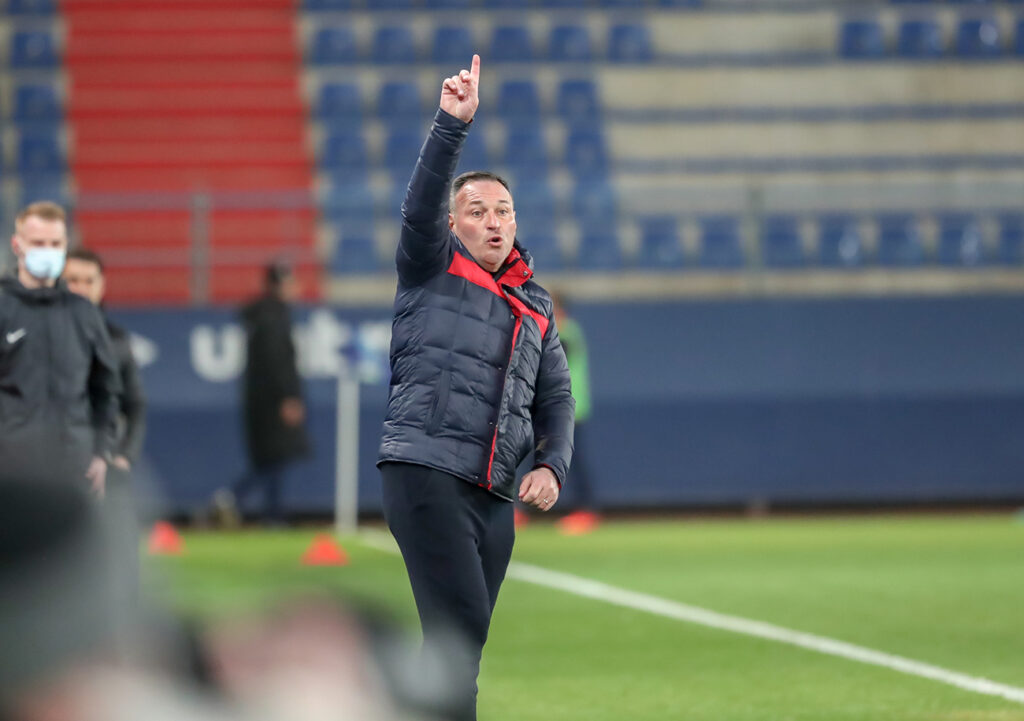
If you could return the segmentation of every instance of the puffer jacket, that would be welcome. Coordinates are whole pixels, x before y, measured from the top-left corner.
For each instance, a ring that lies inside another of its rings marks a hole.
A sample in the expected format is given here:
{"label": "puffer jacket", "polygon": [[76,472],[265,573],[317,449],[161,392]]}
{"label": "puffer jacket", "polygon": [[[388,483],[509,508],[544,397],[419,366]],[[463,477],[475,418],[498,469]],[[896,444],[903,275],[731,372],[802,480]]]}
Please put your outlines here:
{"label": "puffer jacket", "polygon": [[547,466],[561,484],[566,478],[572,453],[574,410],[569,371],[553,319],[551,296],[532,280],[531,258],[517,241],[504,266],[494,275],[478,265],[448,226],[448,194],[460,151],[470,126],[439,109],[414,170],[402,208],[403,224],[397,256],[398,278],[391,350],[391,380],[379,462],[405,462],[436,468],[483,487],[502,498],[514,500],[516,467],[533,451],[535,467]]}

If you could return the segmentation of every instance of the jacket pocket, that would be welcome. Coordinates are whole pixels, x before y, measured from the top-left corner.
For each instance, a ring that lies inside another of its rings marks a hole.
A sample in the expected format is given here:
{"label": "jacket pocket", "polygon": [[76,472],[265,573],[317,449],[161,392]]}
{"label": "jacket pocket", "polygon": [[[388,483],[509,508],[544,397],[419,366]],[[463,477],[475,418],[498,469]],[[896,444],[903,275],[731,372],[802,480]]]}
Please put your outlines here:
{"label": "jacket pocket", "polygon": [[430,435],[435,435],[440,428],[447,407],[450,390],[451,380],[451,371],[442,371],[439,375],[433,401],[425,425],[425,431]]}

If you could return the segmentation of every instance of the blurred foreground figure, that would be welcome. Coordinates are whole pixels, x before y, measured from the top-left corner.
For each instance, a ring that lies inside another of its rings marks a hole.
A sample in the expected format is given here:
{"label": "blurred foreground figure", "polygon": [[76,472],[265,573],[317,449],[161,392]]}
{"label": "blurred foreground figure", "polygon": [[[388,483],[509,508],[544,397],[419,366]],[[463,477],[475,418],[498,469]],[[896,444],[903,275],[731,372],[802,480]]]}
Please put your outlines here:
{"label": "blurred foreground figure", "polygon": [[[111,339],[122,388],[117,396],[118,406],[117,426],[106,482],[105,509],[118,553],[123,555],[124,563],[118,565],[118,571],[129,575],[135,581],[130,585],[137,588],[138,566],[139,528],[131,470],[139,459],[145,432],[145,400],[139,370],[132,351],[130,334],[104,316],[106,328]],[[74,248],[68,252],[63,278],[69,290],[87,299],[102,310],[106,289],[106,279],[102,259],[98,254],[85,248]]]}
{"label": "blurred foreground figure", "polygon": [[[452,178],[479,102],[480,58],[474,55],[471,68],[443,81],[439,109],[412,175],[402,208],[403,222],[397,256],[398,284],[394,307],[390,390],[379,460],[385,516],[404,558],[428,647],[448,629],[460,638],[444,663],[457,676],[461,719],[476,719],[477,675],[493,612],[511,555],[514,539],[514,498],[547,512],[556,502],[572,456],[573,402],[568,368],[553,319],[551,297],[532,278],[531,258],[517,241],[513,200],[506,181],[493,173],[474,171]],[[516,489],[516,468],[533,451],[535,464]]]}
{"label": "blurred foreground figure", "polygon": [[0,280],[0,480],[89,484],[96,495],[103,496],[117,415],[117,396],[121,387],[114,350],[100,312],[90,302],[70,292],[60,278],[67,252],[67,232],[64,209],[52,202],[32,203],[18,214],[11,246],[17,259],[17,273]]}
{"label": "blurred foreground figure", "polygon": [[121,601],[125,596],[98,580],[109,577],[108,567],[117,557],[110,554],[102,515],[83,489],[69,485],[10,482],[0,484],[0,714],[2,721],[350,721],[444,721],[452,718],[443,664],[417,665],[410,644],[398,636],[393,625],[372,621],[334,602],[300,600],[279,604],[275,610],[236,614],[229,619],[187,629],[167,616]]}
{"label": "blurred foreground figure", "polygon": [[247,360],[243,381],[243,416],[250,469],[230,487],[218,490],[214,497],[214,511],[224,525],[236,525],[238,520],[238,506],[247,494],[254,489],[263,489],[264,503],[261,518],[265,524],[278,525],[284,522],[281,495],[288,464],[309,454],[310,447],[305,425],[306,411],[293,341],[290,304],[297,298],[298,286],[290,268],[281,264],[273,264],[266,268],[263,294],[242,309],[241,315],[247,336]]}

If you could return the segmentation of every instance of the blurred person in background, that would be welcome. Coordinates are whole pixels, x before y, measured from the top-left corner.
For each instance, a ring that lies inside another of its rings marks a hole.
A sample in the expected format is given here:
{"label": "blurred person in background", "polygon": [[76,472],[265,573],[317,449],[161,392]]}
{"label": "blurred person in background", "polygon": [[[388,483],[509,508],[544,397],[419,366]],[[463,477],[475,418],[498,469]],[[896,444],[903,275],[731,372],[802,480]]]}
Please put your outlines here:
{"label": "blurred person in background", "polygon": [[19,212],[11,245],[18,262],[15,274],[0,278],[0,478],[34,482],[87,483],[96,496],[103,496],[116,428],[117,400],[121,387],[116,356],[101,313],[90,301],[70,292],[60,278],[65,262],[68,243],[65,211],[53,202],[36,202]]}
{"label": "blurred person in background", "polygon": [[250,491],[262,488],[265,500],[260,519],[267,525],[282,525],[284,520],[281,494],[288,465],[310,454],[310,445],[306,428],[306,410],[292,335],[291,304],[298,297],[298,284],[290,267],[282,263],[274,263],[265,268],[263,293],[241,310],[241,317],[247,337],[247,359],[243,379],[243,421],[250,466],[249,470],[230,487],[219,489],[213,499],[213,512],[223,525],[238,525],[238,506]]}
{"label": "blurred person in background", "polygon": [[[515,498],[546,512],[556,503],[572,457],[573,402],[569,376],[548,293],[532,280],[531,257],[517,242],[513,202],[507,183],[495,174],[477,171],[453,176],[479,102],[480,58],[473,56],[472,69],[443,80],[439,109],[411,177],[402,208],[403,224],[396,258],[398,275],[391,350],[392,376],[379,456],[384,514],[405,561],[428,649],[440,635],[453,631],[461,642],[449,648],[445,664],[456,676],[460,699],[459,719],[476,719],[477,676],[493,610],[513,551]],[[533,451],[536,463],[516,488],[516,468]]]}
{"label": "blurred person in background", "polygon": [[[146,403],[138,367],[132,352],[130,334],[105,316],[105,324],[113,346],[121,383],[121,390],[117,395],[119,414],[106,483],[105,509],[110,516],[108,523],[112,531],[116,533],[115,543],[118,551],[125,553],[124,564],[118,564],[118,571],[127,574],[131,581],[125,588],[136,588],[138,584],[138,556],[139,528],[131,470],[140,457],[145,431],[145,413]],[[102,310],[107,286],[102,257],[87,248],[78,247],[69,250],[62,277],[69,290],[85,298]]]}

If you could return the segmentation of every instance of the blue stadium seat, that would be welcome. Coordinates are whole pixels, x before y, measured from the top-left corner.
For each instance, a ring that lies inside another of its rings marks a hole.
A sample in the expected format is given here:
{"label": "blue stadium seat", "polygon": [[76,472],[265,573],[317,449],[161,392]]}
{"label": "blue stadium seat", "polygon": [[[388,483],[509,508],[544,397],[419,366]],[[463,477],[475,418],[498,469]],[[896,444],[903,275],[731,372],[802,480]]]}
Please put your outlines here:
{"label": "blue stadium seat", "polygon": [[999,57],[1002,53],[1002,39],[998,20],[993,17],[988,18],[967,18],[960,21],[957,31],[956,48],[958,56],[965,58],[982,59]]}
{"label": "blue stadium seat", "polygon": [[591,122],[599,119],[600,107],[597,90],[594,82],[589,79],[571,79],[564,79],[559,83],[557,97],[557,113],[566,120],[576,123],[581,122]]}
{"label": "blue stadium seat", "polygon": [[524,120],[536,122],[541,114],[541,105],[536,83],[531,80],[505,80],[499,87],[496,109],[499,116],[507,120]]}
{"label": "blue stadium seat", "polygon": [[739,223],[737,217],[716,215],[703,217],[700,221],[701,231],[701,248],[699,258],[699,263],[702,267],[716,269],[735,269],[743,267],[746,263],[739,228]]}
{"label": "blue stadium seat", "polygon": [[617,195],[611,183],[604,179],[579,180],[573,188],[570,204],[572,213],[580,224],[589,228],[604,226],[611,226],[617,222],[619,209]]}
{"label": "blue stadium seat", "polygon": [[325,190],[321,200],[321,207],[323,215],[331,221],[341,221],[349,223],[366,222],[372,221],[374,205],[374,195],[368,183],[343,179]]}
{"label": "blue stadium seat", "polygon": [[652,61],[654,55],[652,42],[649,28],[646,24],[634,23],[614,24],[609,30],[608,49],[608,57],[610,61],[621,63],[640,63]]}
{"label": "blue stadium seat", "polygon": [[8,0],[7,5],[7,13],[10,15],[20,15],[49,16],[57,14],[57,0]]}
{"label": "blue stadium seat", "polygon": [[415,81],[389,81],[381,85],[378,95],[376,108],[378,116],[387,121],[398,122],[420,123],[423,119],[424,109],[419,87]]}
{"label": "blue stadium seat", "polygon": [[53,34],[48,31],[14,31],[12,41],[10,59],[10,64],[13,69],[52,69],[58,66],[59,59]]}
{"label": "blue stadium seat", "polygon": [[883,266],[900,267],[912,267],[924,263],[924,250],[916,217],[900,214],[879,216],[878,223],[878,263]]}
{"label": "blue stadium seat", "polygon": [[548,232],[537,235],[518,235],[534,261],[534,271],[541,272],[559,270],[565,266],[565,259],[557,238]]}
{"label": "blue stadium seat", "polygon": [[640,238],[639,252],[636,258],[636,264],[641,267],[653,269],[674,269],[684,265],[684,254],[680,239],[677,218],[671,215],[642,217],[639,222]]}
{"label": "blue stadium seat", "polygon": [[458,173],[474,170],[490,170],[490,155],[486,142],[486,135],[480,119],[475,119],[471,130],[468,134],[462,147],[458,164]]}
{"label": "blue stadium seat", "polygon": [[493,30],[490,46],[489,61],[494,62],[531,62],[534,58],[533,41],[529,29],[523,25],[496,25]]}
{"label": "blue stadium seat", "polygon": [[28,133],[21,136],[18,145],[17,170],[22,175],[54,174],[64,170],[65,166],[64,154],[55,133]]}
{"label": "blue stadium seat", "polygon": [[419,127],[407,127],[403,126],[392,128],[387,137],[385,142],[383,162],[384,166],[389,172],[395,183],[408,182],[424,141],[424,134]]}
{"label": "blue stadium seat", "polygon": [[314,12],[321,11],[328,11],[349,10],[354,7],[354,0],[304,0],[303,6],[305,10]]}
{"label": "blue stadium seat", "polygon": [[839,47],[841,56],[848,59],[871,59],[883,57],[885,53],[885,46],[882,25],[877,20],[847,20],[840,25],[840,32]]}
{"label": "blue stadium seat", "polygon": [[361,178],[368,172],[368,153],[366,143],[363,135],[359,130],[338,131],[327,138],[322,151],[320,161],[323,168],[339,173],[350,174],[354,177]]}
{"label": "blue stadium seat", "polygon": [[1024,18],[1019,18],[1016,24],[1016,28],[1014,50],[1015,55],[1019,57],[1024,56]]}
{"label": "blue stadium seat", "polygon": [[1000,263],[1007,265],[1021,265],[1024,261],[1024,216],[1015,214],[1003,215],[999,220],[1000,225],[998,258]]}
{"label": "blue stadium seat", "polygon": [[532,238],[547,236],[553,232],[552,222],[558,217],[558,205],[552,188],[546,180],[540,179],[517,184],[513,190],[514,205],[518,230],[521,237],[525,238],[527,243],[532,243]]}
{"label": "blue stadium seat", "polygon": [[799,231],[799,221],[793,216],[778,215],[765,218],[761,225],[760,234],[761,253],[763,265],[773,268],[791,268],[802,267],[807,263],[802,242]]}
{"label": "blue stadium seat", "polygon": [[534,5],[533,0],[482,0],[482,3],[486,9],[526,9]]}
{"label": "blue stadium seat", "polygon": [[38,85],[34,84],[27,84],[18,86],[15,91],[13,118],[17,123],[53,123],[59,121],[62,116],[61,104],[55,87],[50,83]]}
{"label": "blue stadium seat", "polygon": [[458,65],[450,74],[454,74],[454,70],[460,69],[469,65],[476,47],[471,30],[468,26],[452,26],[446,25],[437,27],[434,31],[431,54],[432,60],[436,63],[453,63]]}
{"label": "blue stadium seat", "polygon": [[574,24],[560,24],[553,27],[550,34],[548,55],[551,60],[565,62],[589,62],[592,58],[591,42],[589,32],[585,26]]}
{"label": "blue stadium seat", "polygon": [[578,177],[598,177],[607,174],[609,162],[604,135],[598,128],[591,126],[571,128],[566,139],[565,160],[566,165],[572,173]]}
{"label": "blue stadium seat", "polygon": [[900,27],[897,48],[898,55],[910,59],[926,59],[942,57],[945,49],[942,28],[937,20],[931,18],[927,19],[913,19],[904,21]]}
{"label": "blue stadium seat", "polygon": [[425,0],[424,4],[426,8],[434,10],[453,9],[470,9],[474,4],[473,0]]}
{"label": "blue stadium seat", "polygon": [[360,88],[356,83],[325,83],[320,88],[317,106],[317,116],[324,121],[343,122],[358,125],[362,119],[363,107]]}
{"label": "blue stadium seat", "polygon": [[541,126],[537,125],[525,125],[510,128],[506,138],[504,157],[504,163],[514,174],[517,180],[547,176],[549,161],[545,138]]}
{"label": "blue stadium seat", "polygon": [[321,28],[314,34],[308,60],[314,64],[321,65],[344,64],[352,63],[358,60],[358,46],[354,30],[347,26]]}
{"label": "blue stadium seat", "polygon": [[331,272],[343,274],[373,273],[381,270],[382,265],[377,253],[372,233],[367,233],[365,229],[359,228],[350,231],[345,229],[341,231],[337,246],[331,261]]}
{"label": "blue stadium seat", "polygon": [[411,28],[405,25],[389,25],[378,27],[375,31],[372,42],[371,57],[374,62],[385,64],[410,64],[415,63],[417,56],[415,40]]}
{"label": "blue stadium seat", "polygon": [[588,0],[537,0],[542,7],[555,9],[564,8],[585,8],[588,4]]}
{"label": "blue stadium seat", "polygon": [[851,268],[863,266],[865,259],[864,243],[857,220],[848,216],[835,215],[823,217],[820,222],[819,244],[819,261],[822,266],[838,268]]}
{"label": "blue stadium seat", "polygon": [[367,0],[366,4],[368,8],[372,10],[414,10],[419,4],[418,0]]}
{"label": "blue stadium seat", "polygon": [[959,214],[950,214],[940,218],[937,260],[939,264],[953,266],[979,266],[989,261],[988,255],[977,219],[969,215]]}
{"label": "blue stadium seat", "polygon": [[72,205],[63,173],[41,173],[43,174],[23,175],[21,179],[19,197],[19,208],[33,202],[47,200],[56,202],[67,209]]}
{"label": "blue stadium seat", "polygon": [[621,247],[616,232],[611,228],[603,225],[586,227],[581,234],[576,261],[576,267],[582,270],[599,271],[610,271],[621,270],[623,266],[623,259]]}

